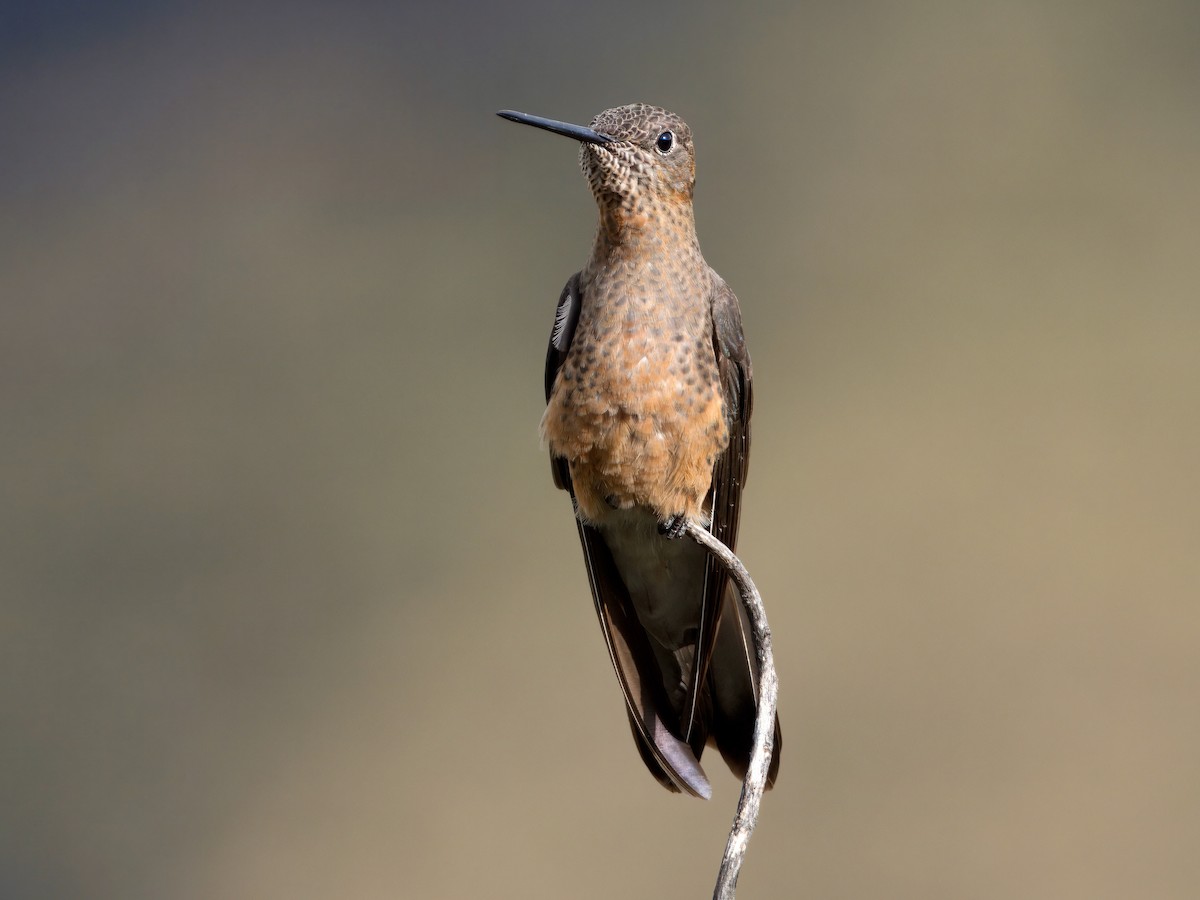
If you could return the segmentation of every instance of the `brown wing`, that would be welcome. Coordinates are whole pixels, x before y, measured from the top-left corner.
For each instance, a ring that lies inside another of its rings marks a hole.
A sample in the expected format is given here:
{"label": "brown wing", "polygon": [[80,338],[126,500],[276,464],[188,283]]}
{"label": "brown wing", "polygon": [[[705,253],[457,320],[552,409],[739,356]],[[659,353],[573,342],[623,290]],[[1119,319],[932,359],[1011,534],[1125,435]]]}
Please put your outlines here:
{"label": "brown wing", "polygon": [[[549,401],[558,372],[566,358],[578,320],[582,301],[578,271],[569,278],[562,291],[556,307],[555,318],[547,351],[544,380],[546,401]],[[566,459],[551,457],[551,468],[555,486],[561,489],[571,491],[570,477]]]}
{"label": "brown wing", "polygon": [[[748,467],[752,402],[752,369],[743,334],[739,304],[731,289],[715,274],[716,283],[711,304],[712,347],[717,364],[725,418],[729,431],[729,445],[715,463],[710,495],[711,509],[710,531],[731,549],[736,549],[742,491]],[[728,576],[712,558],[708,556],[706,564],[704,595],[696,646],[695,661],[683,710],[686,727],[684,738],[694,745],[697,739],[702,743],[708,734],[710,708],[704,697],[706,679],[716,640],[718,624],[724,610]]]}
{"label": "brown wing", "polygon": [[[662,686],[658,665],[608,547],[599,531],[576,520],[595,606],[612,663],[625,699],[629,721],[641,757],[655,778],[669,790],[709,798],[712,790],[690,745],[676,737],[680,725]],[[547,355],[545,377],[546,398],[548,402],[558,371],[568,354],[582,302],[578,272],[568,280],[559,300]],[[574,495],[566,459],[550,457],[555,485]]]}
{"label": "brown wing", "polygon": [[613,666],[625,698],[631,726],[641,756],[655,778],[669,790],[686,792],[706,799],[711,796],[711,787],[691,747],[677,737],[678,722],[663,688],[657,663],[644,628],[639,623],[625,587],[608,548],[599,531],[576,520],[596,608]]}
{"label": "brown wing", "polygon": [[751,361],[745,345],[738,301],[729,287],[722,282],[713,303],[713,344],[717,359],[730,436],[728,448],[715,465],[713,488],[713,523],[711,532],[731,548],[735,548],[740,517],[740,499],[748,471],[750,444],[750,422],[753,404],[752,371]]}
{"label": "brown wing", "polygon": [[[727,763],[739,777],[744,777],[752,743],[759,675],[747,614],[723,570],[710,557],[706,573],[705,624],[712,623],[714,634],[709,631],[707,682],[712,705],[709,732]],[[730,436],[729,446],[714,467],[711,532],[732,549],[736,548],[740,516],[741,496],[748,472],[750,443],[750,421],[753,403],[752,368],[743,335],[739,304],[731,290],[721,281],[713,302],[713,344],[717,359]],[[768,788],[774,784],[781,756],[782,738],[777,715],[775,725],[774,752],[768,775]]]}

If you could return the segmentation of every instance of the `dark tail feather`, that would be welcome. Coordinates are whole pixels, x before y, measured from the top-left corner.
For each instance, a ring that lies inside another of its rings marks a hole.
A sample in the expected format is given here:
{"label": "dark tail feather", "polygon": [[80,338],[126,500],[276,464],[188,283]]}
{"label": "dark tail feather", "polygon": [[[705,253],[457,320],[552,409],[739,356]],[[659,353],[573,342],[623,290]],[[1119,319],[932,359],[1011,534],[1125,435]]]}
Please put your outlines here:
{"label": "dark tail feather", "polygon": [[635,742],[638,751],[647,768],[656,780],[669,791],[679,793],[681,789],[667,774],[658,761],[643,737],[637,723],[634,719],[632,713],[627,709],[629,723]]}
{"label": "dark tail feather", "polygon": [[[627,707],[629,722],[639,754],[655,779],[670,791],[687,793],[705,799],[711,799],[711,786],[691,747],[676,737],[661,720],[655,717],[642,725],[634,718],[634,713]],[[668,772],[660,762],[660,758],[668,763],[673,772]],[[653,749],[647,739],[647,734],[654,743]]]}
{"label": "dark tail feather", "polygon": [[[708,676],[713,709],[709,736],[735,775],[744,779],[752,750],[754,725],[757,711],[756,690],[758,671],[748,619],[731,587],[726,593]],[[782,742],[779,720],[776,714],[772,758],[768,773],[767,787],[773,787],[779,770]]]}

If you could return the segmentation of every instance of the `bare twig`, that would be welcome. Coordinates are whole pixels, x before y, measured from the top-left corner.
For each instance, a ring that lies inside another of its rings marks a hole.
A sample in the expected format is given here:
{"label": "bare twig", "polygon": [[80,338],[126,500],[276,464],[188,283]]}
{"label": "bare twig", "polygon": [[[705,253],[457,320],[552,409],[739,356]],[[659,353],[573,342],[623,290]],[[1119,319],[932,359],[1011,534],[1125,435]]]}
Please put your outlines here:
{"label": "bare twig", "polygon": [[735,816],[730,831],[713,895],[714,900],[734,900],[737,880],[750,838],[757,821],[772,756],[778,689],[778,680],[773,661],[770,631],[762,599],[745,567],[730,549],[700,525],[689,521],[687,532],[695,541],[703,546],[727,571],[737,586],[750,621],[760,674],[757,717],[754,728],[752,752]]}

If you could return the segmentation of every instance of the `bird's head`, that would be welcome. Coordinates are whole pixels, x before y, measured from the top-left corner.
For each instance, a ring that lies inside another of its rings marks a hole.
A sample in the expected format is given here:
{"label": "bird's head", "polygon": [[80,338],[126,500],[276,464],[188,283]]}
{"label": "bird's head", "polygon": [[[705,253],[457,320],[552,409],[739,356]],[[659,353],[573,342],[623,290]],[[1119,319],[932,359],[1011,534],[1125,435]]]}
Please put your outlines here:
{"label": "bird's head", "polygon": [[580,164],[599,207],[604,228],[616,234],[659,227],[693,228],[691,205],[695,181],[695,162],[691,131],[680,117],[659,107],[638,103],[608,109],[596,116],[588,128],[511,111],[502,111],[498,114],[510,120],[539,127],[581,141]]}

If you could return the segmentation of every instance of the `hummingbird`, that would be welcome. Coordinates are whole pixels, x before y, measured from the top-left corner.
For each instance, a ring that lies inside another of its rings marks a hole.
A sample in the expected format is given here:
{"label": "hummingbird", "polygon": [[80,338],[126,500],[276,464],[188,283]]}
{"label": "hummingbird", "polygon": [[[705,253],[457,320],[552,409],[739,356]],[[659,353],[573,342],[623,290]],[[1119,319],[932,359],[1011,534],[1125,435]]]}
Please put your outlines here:
{"label": "hummingbird", "polygon": [[[690,522],[702,525],[732,549],[736,543],[750,444],[752,370],[736,295],[700,254],[694,219],[695,154],[691,130],[680,117],[657,106],[638,103],[604,110],[586,127],[505,109],[498,116],[579,141],[579,162],[600,214],[590,256],[563,288],[556,307],[545,364],[546,409],[540,425],[556,486],[570,494],[594,603],[623,696],[635,744],[648,770],[666,789],[709,799],[712,788],[699,762],[706,744],[714,744],[735,776],[745,778],[757,706],[758,670],[748,618],[724,570],[695,541],[681,540]],[[781,742],[777,717],[768,787],[778,772]]]}

